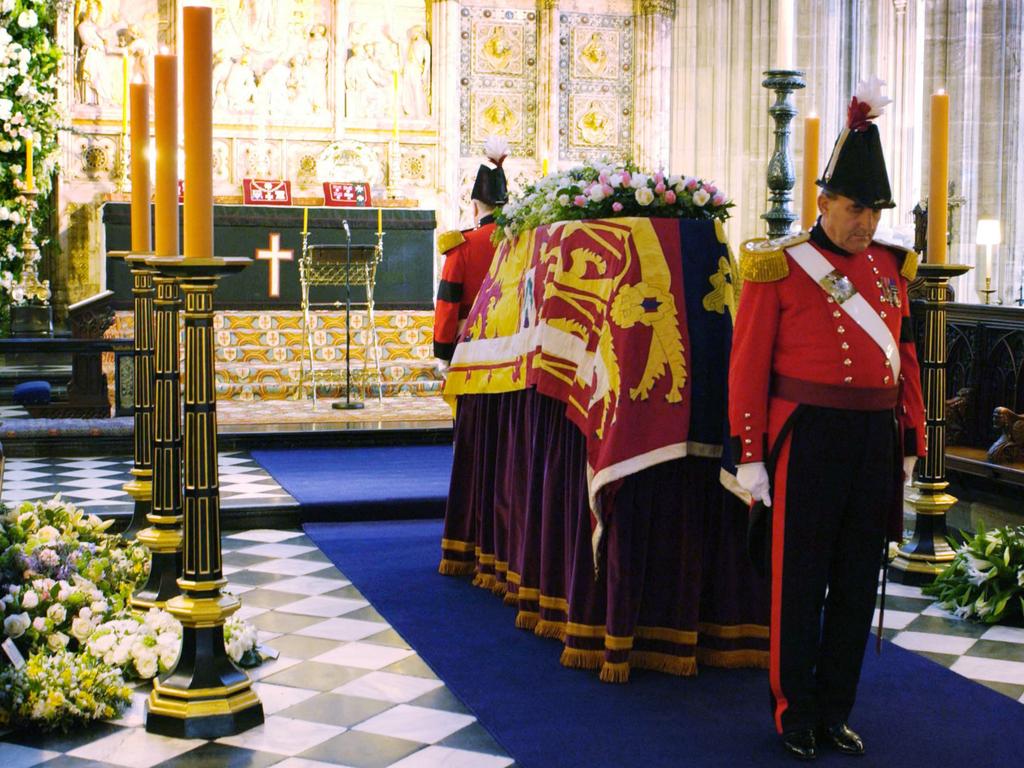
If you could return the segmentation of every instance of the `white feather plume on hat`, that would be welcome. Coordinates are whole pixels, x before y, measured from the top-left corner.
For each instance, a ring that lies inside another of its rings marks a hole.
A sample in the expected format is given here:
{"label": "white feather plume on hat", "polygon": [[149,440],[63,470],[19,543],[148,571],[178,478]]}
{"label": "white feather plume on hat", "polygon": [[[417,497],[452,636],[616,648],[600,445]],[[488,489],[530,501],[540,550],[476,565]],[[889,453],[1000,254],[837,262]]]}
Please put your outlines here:
{"label": "white feather plume on hat", "polygon": [[493,135],[487,138],[484,142],[484,152],[487,157],[495,166],[500,168],[504,160],[509,154],[509,144],[507,138],[503,136]]}
{"label": "white feather plume on hat", "polygon": [[862,129],[866,123],[880,116],[884,107],[893,101],[882,94],[882,89],[887,84],[875,75],[865,80],[860,81],[855,90],[848,112],[847,127],[853,129]]}

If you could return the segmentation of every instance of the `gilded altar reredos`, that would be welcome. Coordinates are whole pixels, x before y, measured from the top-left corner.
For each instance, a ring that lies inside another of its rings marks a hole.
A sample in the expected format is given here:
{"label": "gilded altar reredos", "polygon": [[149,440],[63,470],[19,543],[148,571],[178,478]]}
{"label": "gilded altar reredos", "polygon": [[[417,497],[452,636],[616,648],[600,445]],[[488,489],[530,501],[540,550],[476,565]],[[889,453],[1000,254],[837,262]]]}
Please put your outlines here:
{"label": "gilded altar reredos", "polygon": [[[316,201],[323,181],[357,173],[373,185],[375,197],[383,198],[389,171],[398,194],[436,211],[440,229],[469,224],[469,192],[487,135],[506,135],[513,151],[506,167],[513,188],[535,179],[545,159],[552,168],[600,158],[623,159],[633,155],[634,76],[633,51],[636,14],[647,12],[630,0],[515,0],[505,3],[446,0],[212,0],[214,23],[214,190],[220,200],[235,201],[244,177],[291,179],[295,198]],[[104,287],[99,205],[128,191],[122,130],[125,78],[152,82],[151,55],[161,50],[180,51],[180,0],[78,0],[65,9],[57,29],[65,48],[65,98],[71,129],[64,133],[61,160],[61,236],[69,301],[89,296]],[[397,152],[388,154],[398,128]]]}

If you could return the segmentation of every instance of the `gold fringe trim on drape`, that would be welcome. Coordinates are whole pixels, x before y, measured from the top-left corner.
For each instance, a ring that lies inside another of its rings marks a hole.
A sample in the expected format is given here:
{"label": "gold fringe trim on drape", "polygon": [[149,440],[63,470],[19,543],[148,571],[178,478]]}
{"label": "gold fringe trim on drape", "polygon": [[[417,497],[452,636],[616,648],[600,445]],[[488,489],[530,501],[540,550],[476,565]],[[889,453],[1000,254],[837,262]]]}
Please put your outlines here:
{"label": "gold fringe trim on drape", "polygon": [[517,614],[514,625],[518,628],[533,631],[540,620],[539,613],[521,610]]}
{"label": "gold fringe trim on drape", "polygon": [[507,591],[503,596],[503,600],[504,604],[509,605],[517,605],[519,601],[519,596],[511,591]]}
{"label": "gold fringe trim on drape", "polygon": [[744,650],[726,651],[697,648],[697,657],[701,663],[723,668],[769,668],[769,655],[768,651]]}
{"label": "gold fringe trim on drape", "polygon": [[604,661],[604,654],[603,650],[589,650],[566,647],[564,647],[560,659],[560,663],[564,666],[577,669],[596,669],[600,667]]}
{"label": "gold fringe trim on drape", "polygon": [[752,624],[745,624],[723,625],[706,622],[699,622],[698,631],[702,634],[728,639],[752,638],[769,639],[769,629],[768,625]]}
{"label": "gold fringe trim on drape", "polygon": [[504,581],[498,580],[496,578],[494,583],[491,587],[491,590],[494,594],[504,598],[504,597],[508,592],[508,584]]}
{"label": "gold fringe trim on drape", "polygon": [[564,642],[566,632],[564,623],[542,619],[539,620],[534,629],[534,634],[541,637],[554,638]]}
{"label": "gold fringe trim on drape", "polygon": [[442,559],[439,565],[438,572],[443,575],[450,576],[468,576],[473,574],[475,569],[475,564],[472,562],[463,562],[446,559]]}
{"label": "gold fringe trim on drape", "polygon": [[692,657],[684,657],[649,651],[634,651],[630,656],[630,663],[636,667],[681,676],[692,676],[697,674],[697,660]]}
{"label": "gold fringe trim on drape", "polygon": [[605,661],[602,666],[600,671],[599,678],[602,682],[613,683],[624,683],[628,682],[630,673],[630,666],[629,662],[609,662]]}
{"label": "gold fringe trim on drape", "polygon": [[478,572],[474,577],[472,584],[483,589],[492,590],[495,583],[495,576],[492,574],[480,573]]}

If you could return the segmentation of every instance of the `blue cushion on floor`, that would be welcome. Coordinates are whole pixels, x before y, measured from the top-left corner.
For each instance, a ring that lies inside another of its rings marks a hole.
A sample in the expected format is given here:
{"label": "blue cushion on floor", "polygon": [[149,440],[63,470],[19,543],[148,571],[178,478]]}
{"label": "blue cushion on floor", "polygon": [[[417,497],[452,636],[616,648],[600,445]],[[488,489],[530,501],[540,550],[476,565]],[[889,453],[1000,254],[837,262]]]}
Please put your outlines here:
{"label": "blue cushion on floor", "polygon": [[14,388],[13,395],[13,401],[19,405],[45,405],[51,402],[51,387],[49,383],[45,381],[30,381],[19,384]]}

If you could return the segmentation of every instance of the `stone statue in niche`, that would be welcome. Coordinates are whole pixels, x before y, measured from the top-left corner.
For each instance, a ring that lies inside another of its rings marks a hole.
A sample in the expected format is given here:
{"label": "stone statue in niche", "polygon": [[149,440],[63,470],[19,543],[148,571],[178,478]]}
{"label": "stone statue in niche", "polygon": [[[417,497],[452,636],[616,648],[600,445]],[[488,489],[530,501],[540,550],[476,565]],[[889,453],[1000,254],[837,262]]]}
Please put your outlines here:
{"label": "stone statue in niche", "polygon": [[233,61],[227,75],[224,91],[227,107],[233,112],[252,112],[256,104],[257,90],[257,81],[247,53],[243,53],[237,61]]}
{"label": "stone statue in niche", "polygon": [[81,0],[74,9],[75,46],[74,79],[76,102],[88,106],[121,106],[123,57],[128,57],[130,78],[150,81],[150,64],[155,47],[156,17],[153,11],[154,2],[136,2],[106,3],[102,0]]}
{"label": "stone statue in niche", "polygon": [[365,45],[358,43],[352,43],[351,53],[346,64],[345,76],[346,88],[346,114],[351,117],[364,117],[379,116],[382,106],[381,94],[376,81],[377,66],[371,58]]}
{"label": "stone statue in niche", "polygon": [[429,116],[430,108],[431,47],[427,40],[424,26],[414,25],[408,32],[409,42],[405,57],[402,75],[403,87],[401,103],[403,113],[409,117],[422,118]]}
{"label": "stone statue in niche", "polygon": [[107,47],[99,26],[102,9],[101,1],[96,0],[84,3],[79,9],[76,27],[77,56],[75,77],[76,97],[81,104],[98,105],[102,101],[108,100],[107,83],[103,71]]}
{"label": "stone statue in niche", "polygon": [[131,82],[139,81],[152,82],[150,75],[149,67],[152,60],[153,48],[136,25],[131,24],[117,31],[118,43],[123,53],[129,57],[129,75]]}
{"label": "stone statue in niche", "polygon": [[1000,464],[1009,464],[1024,461],[1024,415],[1018,414],[1006,407],[996,407],[993,412],[993,426],[1001,431],[1001,435],[997,439],[988,449],[986,456],[988,462]]}
{"label": "stone statue in niche", "polygon": [[327,70],[330,51],[330,41],[328,37],[326,24],[315,24],[309,29],[306,54],[306,64],[304,78],[306,92],[311,108],[315,112],[325,110],[327,106],[328,84]]}
{"label": "stone statue in niche", "polygon": [[[392,89],[392,73],[400,71],[401,63],[398,44],[384,35],[382,30],[381,38],[369,44],[367,50],[374,64],[370,71],[371,77],[378,86]],[[391,95],[389,91],[387,102],[391,102]]]}
{"label": "stone statue in niche", "polygon": [[289,80],[292,72],[288,64],[282,61],[273,61],[258,80],[256,102],[262,112],[266,114],[275,114],[287,112],[290,106]]}

